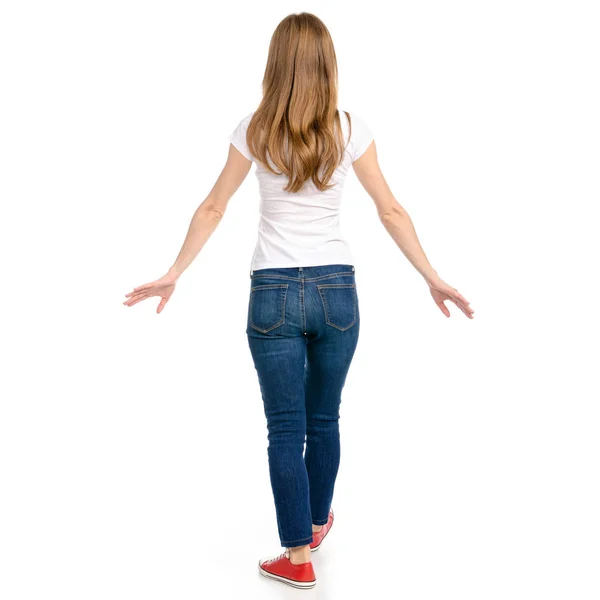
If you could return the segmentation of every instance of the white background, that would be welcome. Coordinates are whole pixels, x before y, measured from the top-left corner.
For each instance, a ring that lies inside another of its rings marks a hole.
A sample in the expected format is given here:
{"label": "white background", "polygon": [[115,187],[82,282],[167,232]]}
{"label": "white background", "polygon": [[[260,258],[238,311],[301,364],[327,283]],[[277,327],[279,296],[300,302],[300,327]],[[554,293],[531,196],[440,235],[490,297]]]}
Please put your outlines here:
{"label": "white background", "polygon": [[[0,424],[0,596],[3,600],[34,599],[293,598],[298,594],[334,600],[356,597],[423,599],[598,599],[600,538],[598,334],[599,72],[599,8],[592,1],[246,2],[36,2],[5,0],[0,11],[0,235],[2,270],[2,398]],[[155,314],[157,298],[127,309],[122,303],[131,288],[162,276],[176,257],[194,210],[210,190],[226,160],[229,133],[258,103],[270,36],[283,16],[303,9],[324,20],[335,42],[340,74],[340,107],[362,116],[374,131],[382,169],[395,195],[410,214],[434,269],[471,301],[476,316],[471,322],[452,304],[449,320],[435,306],[425,285],[378,221],[374,205],[351,171],[346,186],[341,225],[355,255],[362,333],[342,398],[342,458],[333,505],[337,524],[313,560],[319,584],[311,592],[299,592],[257,574],[258,558],[281,553],[268,474],[266,427],[259,387],[245,336],[250,260],[256,238],[258,198],[254,169],[231,201],[222,223],[182,279],[162,315]]]}

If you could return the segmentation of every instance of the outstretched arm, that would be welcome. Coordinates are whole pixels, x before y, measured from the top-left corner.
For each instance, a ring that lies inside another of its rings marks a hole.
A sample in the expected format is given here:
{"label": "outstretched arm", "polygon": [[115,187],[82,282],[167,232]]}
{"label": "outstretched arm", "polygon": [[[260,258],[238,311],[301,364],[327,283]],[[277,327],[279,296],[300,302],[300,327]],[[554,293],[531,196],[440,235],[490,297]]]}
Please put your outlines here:
{"label": "outstretched arm", "polygon": [[456,304],[468,318],[472,318],[474,312],[469,303],[456,289],[450,286],[441,279],[430,263],[419,241],[412,221],[406,210],[401,206],[393,195],[385,179],[378,163],[376,147],[374,140],[362,155],[352,165],[361,184],[374,201],[380,221],[403,253],[418,272],[422,275],[429,286],[432,297],[445,316],[450,317],[448,309],[444,304],[444,300],[450,300]]}
{"label": "outstretched arm", "polygon": [[126,295],[125,305],[131,306],[145,299],[155,296],[160,296],[161,300],[157,308],[157,313],[161,312],[171,296],[175,288],[175,284],[181,275],[193,261],[217,227],[223,217],[230,199],[237,190],[249,172],[252,162],[242,155],[231,143],[226,163],[209,194],[196,210],[191,221],[184,241],[176,260],[166,274],[158,280],[137,287],[131,292]]}
{"label": "outstretched arm", "polygon": [[230,199],[237,190],[249,172],[252,162],[243,156],[234,146],[230,143],[227,161],[215,184],[206,198],[195,211],[181,249],[174,263],[168,272],[176,281],[198,254],[214,231],[222,219]]}

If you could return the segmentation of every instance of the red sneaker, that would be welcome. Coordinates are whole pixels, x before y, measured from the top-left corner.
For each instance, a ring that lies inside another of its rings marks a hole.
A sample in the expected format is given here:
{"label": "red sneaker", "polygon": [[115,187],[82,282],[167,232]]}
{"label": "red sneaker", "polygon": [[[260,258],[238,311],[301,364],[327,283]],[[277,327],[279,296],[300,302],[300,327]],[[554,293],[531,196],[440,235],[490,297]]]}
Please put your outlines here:
{"label": "red sneaker", "polygon": [[298,564],[293,564],[289,559],[289,549],[286,549],[284,553],[274,558],[268,559],[261,559],[259,562],[259,571],[262,575],[282,582],[297,588],[305,589],[312,588],[316,585],[316,578],[312,563],[310,562]]}
{"label": "red sneaker", "polygon": [[311,552],[318,550],[323,540],[331,528],[334,519],[334,515],[332,510],[330,510],[328,521],[318,532],[313,532],[313,542],[310,544]]}

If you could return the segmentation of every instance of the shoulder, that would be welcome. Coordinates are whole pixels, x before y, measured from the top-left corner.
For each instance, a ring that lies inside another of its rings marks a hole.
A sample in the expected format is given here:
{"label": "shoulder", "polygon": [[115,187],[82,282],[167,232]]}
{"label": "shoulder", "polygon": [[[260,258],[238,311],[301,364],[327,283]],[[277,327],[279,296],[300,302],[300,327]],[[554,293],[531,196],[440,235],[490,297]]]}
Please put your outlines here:
{"label": "shoulder", "polygon": [[361,115],[355,112],[339,109],[340,117],[340,121],[345,132],[351,129],[352,138],[355,134],[360,137],[370,133],[370,128],[366,119]]}
{"label": "shoulder", "polygon": [[250,122],[255,111],[245,114],[242,118],[232,122],[232,127],[234,132],[238,135],[246,131]]}
{"label": "shoulder", "polygon": [[240,125],[245,126],[247,127],[250,122],[255,111],[246,114],[239,122]]}
{"label": "shoulder", "polygon": [[237,123],[229,135],[228,138],[231,143],[249,160],[254,160],[246,141],[246,133],[251,119],[255,111],[248,113],[240,120]]}
{"label": "shoulder", "polygon": [[348,117],[353,127],[355,125],[358,127],[367,127],[367,121],[363,116],[352,111],[339,111],[341,112],[340,116],[342,120],[348,121]]}
{"label": "shoulder", "polygon": [[351,111],[340,111],[340,115],[343,131],[347,133],[349,129],[349,136],[350,150],[353,161],[361,156],[370,144],[374,137],[373,133],[366,119],[361,115]]}

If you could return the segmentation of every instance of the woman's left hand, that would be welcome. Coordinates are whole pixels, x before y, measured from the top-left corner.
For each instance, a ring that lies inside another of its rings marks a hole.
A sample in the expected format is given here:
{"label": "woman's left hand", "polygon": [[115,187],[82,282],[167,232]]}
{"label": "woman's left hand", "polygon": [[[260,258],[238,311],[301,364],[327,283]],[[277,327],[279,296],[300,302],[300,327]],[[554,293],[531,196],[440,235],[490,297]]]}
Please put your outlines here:
{"label": "woman's left hand", "polygon": [[176,278],[168,274],[153,282],[147,283],[137,287],[131,292],[125,295],[129,299],[123,302],[126,306],[132,306],[141,301],[154,296],[160,296],[161,300],[155,312],[160,313],[174,292],[176,283]]}
{"label": "woman's left hand", "polygon": [[450,317],[450,313],[447,307],[445,306],[444,301],[449,300],[455,303],[467,317],[472,319],[474,311],[469,305],[469,301],[460,294],[457,290],[440,279],[436,279],[436,280],[429,282],[430,292],[436,304],[446,317]]}

